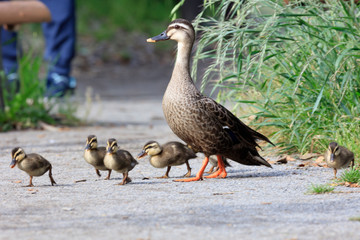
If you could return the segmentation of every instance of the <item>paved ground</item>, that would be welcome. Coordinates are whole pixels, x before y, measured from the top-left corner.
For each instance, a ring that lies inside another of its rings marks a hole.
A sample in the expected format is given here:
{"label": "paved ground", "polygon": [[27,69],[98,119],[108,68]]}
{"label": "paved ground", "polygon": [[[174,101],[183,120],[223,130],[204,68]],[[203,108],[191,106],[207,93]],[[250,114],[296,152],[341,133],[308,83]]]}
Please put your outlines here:
{"label": "paved ground", "polygon": [[[145,67],[129,66],[103,67],[100,71],[96,68],[80,73],[76,73],[79,80],[79,89],[76,102],[80,105],[79,116],[85,116],[91,122],[90,126],[65,129],[61,131],[28,131],[1,133],[0,172],[0,192],[1,196],[0,215],[0,239],[200,239],[360,239],[360,222],[349,220],[354,217],[360,217],[360,190],[343,187],[336,187],[337,193],[310,196],[307,192],[311,184],[321,184],[330,182],[333,170],[319,167],[298,168],[299,161],[284,165],[274,165],[273,168],[243,166],[233,162],[227,179],[214,179],[188,183],[176,183],[171,180],[181,177],[187,171],[185,166],[174,167],[170,173],[171,179],[158,179],[154,178],[165,173],[165,169],[153,169],[145,158],[130,174],[133,183],[123,186],[114,185],[121,181],[121,174],[114,172],[111,180],[104,180],[105,172],[101,178],[97,177],[92,167],[85,162],[82,156],[85,140],[88,134],[97,134],[100,145],[105,145],[107,139],[114,136],[122,147],[135,155],[139,153],[144,143],[152,139],[163,143],[170,140],[177,140],[164,121],[161,108],[161,98],[171,73],[170,65],[156,64]],[[11,148],[21,146],[28,152],[39,152],[53,164],[53,177],[58,184],[52,187],[47,175],[33,179],[35,187],[29,188],[23,187],[28,183],[29,177],[17,168],[9,169]],[[200,167],[202,157],[200,153],[198,158],[190,162],[194,175]],[[93,86],[92,98],[84,98],[87,86]]]}

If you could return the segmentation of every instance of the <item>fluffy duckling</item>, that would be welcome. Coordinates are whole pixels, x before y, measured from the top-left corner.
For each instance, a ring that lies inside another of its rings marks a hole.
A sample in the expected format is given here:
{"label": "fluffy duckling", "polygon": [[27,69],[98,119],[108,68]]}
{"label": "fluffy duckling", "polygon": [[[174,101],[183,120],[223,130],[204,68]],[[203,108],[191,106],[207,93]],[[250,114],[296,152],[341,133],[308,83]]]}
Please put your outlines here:
{"label": "fluffy duckling", "polygon": [[123,181],[119,184],[117,185],[123,185],[127,183],[131,182],[131,180],[128,176],[128,172],[132,170],[138,163],[128,151],[124,150],[120,150],[116,140],[112,138],[107,141],[106,153],[104,159],[104,165],[109,169],[111,169],[118,172],[123,173]]}
{"label": "fluffy duckling", "polygon": [[183,144],[179,142],[174,141],[168,142],[162,145],[155,141],[150,141],[144,145],[142,152],[138,154],[138,160],[146,155],[150,155],[150,163],[153,167],[158,168],[162,168],[167,167],[167,170],[164,176],[158,178],[169,178],[169,173],[172,166],[176,166],[181,165],[185,163],[187,167],[188,172],[183,177],[190,177],[191,173],[191,169],[188,160],[197,157],[193,150]]}
{"label": "fluffy duckling", "polygon": [[86,145],[84,153],[84,158],[86,162],[90,164],[95,168],[96,174],[100,177],[101,175],[99,170],[104,171],[108,171],[108,176],[104,179],[106,180],[110,179],[111,171],[111,169],[106,168],[104,164],[104,159],[106,152],[106,147],[98,147],[97,137],[94,135],[89,135],[87,138]]}
{"label": "fluffy duckling", "polygon": [[[218,170],[219,170],[218,164],[218,160],[212,156],[209,159],[209,163],[212,165],[210,169],[206,173],[210,174]],[[222,157],[223,163],[224,161],[225,168],[227,167],[231,167],[231,166],[225,157]]]}
{"label": "fluffy duckling", "polygon": [[17,147],[12,150],[11,157],[12,155],[12,160],[10,166],[12,168],[13,168],[17,165],[19,169],[24,171],[30,176],[30,180],[29,185],[26,186],[28,187],[32,187],[34,186],[32,182],[33,175],[34,176],[41,176],[48,171],[49,171],[49,176],[51,183],[52,187],[56,183],[52,176],[52,166],[49,161],[44,158],[40,155],[35,153],[27,154],[25,154],[24,150],[21,148]]}
{"label": "fluffy duckling", "polygon": [[324,155],[324,157],[328,166],[334,169],[334,177],[336,180],[337,169],[344,168],[348,167],[351,163],[351,168],[355,167],[354,166],[354,156],[353,152],[342,146],[340,146],[335,142],[330,142],[329,146]]}

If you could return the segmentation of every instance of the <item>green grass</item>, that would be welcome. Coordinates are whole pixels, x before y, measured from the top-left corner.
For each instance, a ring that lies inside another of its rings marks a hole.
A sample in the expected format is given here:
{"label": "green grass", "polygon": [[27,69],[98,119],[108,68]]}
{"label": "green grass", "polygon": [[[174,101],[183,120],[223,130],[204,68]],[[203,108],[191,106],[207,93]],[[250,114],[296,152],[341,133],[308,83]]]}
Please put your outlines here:
{"label": "green grass", "polygon": [[356,169],[352,168],[354,169],[348,169],[343,172],[340,177],[340,182],[360,183],[360,171]]}
{"label": "green grass", "polygon": [[360,70],[359,66],[360,48],[360,6],[350,2],[331,0],[322,3],[318,1],[290,1],[292,5],[285,5],[279,0],[266,0],[232,1],[212,0],[206,2],[204,11],[213,15],[200,14],[195,21],[197,32],[202,32],[193,64],[193,76],[196,75],[198,61],[205,59],[213,60],[206,70],[202,83],[203,87],[212,79],[216,80],[215,88],[220,89],[219,100],[230,100],[235,103],[234,112],[246,112],[245,116],[256,114],[256,120],[251,123],[265,132],[270,129],[269,137],[286,151],[298,151],[302,153],[309,151],[311,144],[314,143],[314,151],[323,152],[330,141],[335,141],[350,148],[356,155],[360,154],[360,141],[357,135],[360,129]]}
{"label": "green grass", "polygon": [[351,221],[360,221],[360,217],[352,217],[348,219]]}
{"label": "green grass", "polygon": [[308,192],[311,194],[322,194],[332,192],[335,188],[326,184],[312,184],[311,187],[310,187]]}
{"label": "green grass", "polygon": [[[43,121],[48,123],[52,123],[54,122],[51,117],[47,108],[43,102],[43,98],[45,87],[45,83],[38,78],[38,74],[41,64],[41,59],[32,57],[30,53],[22,58],[19,64],[20,88],[19,92],[8,91],[3,87],[3,93],[5,106],[5,110],[0,112],[0,131],[6,131],[14,129],[35,128],[37,125],[38,121]],[[3,82],[6,82],[2,76]]]}
{"label": "green grass", "polygon": [[5,109],[0,111],[0,131],[17,130],[31,128],[38,128],[40,122],[44,122],[48,124],[62,124],[71,125],[78,124],[79,120],[75,117],[76,105],[55,100],[55,103],[48,103],[44,102],[45,84],[45,79],[39,79],[39,74],[41,66],[44,64],[41,58],[35,57],[30,53],[27,53],[20,59],[18,72],[20,80],[20,88],[18,92],[12,91],[8,91],[5,87],[4,73],[1,73]]}

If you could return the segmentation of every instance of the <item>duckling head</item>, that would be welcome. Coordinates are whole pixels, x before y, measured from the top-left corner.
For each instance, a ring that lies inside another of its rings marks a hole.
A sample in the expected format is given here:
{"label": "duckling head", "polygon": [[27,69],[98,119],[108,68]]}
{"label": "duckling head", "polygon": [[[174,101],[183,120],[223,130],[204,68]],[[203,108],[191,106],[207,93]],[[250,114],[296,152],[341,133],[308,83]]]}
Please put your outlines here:
{"label": "duckling head", "polygon": [[154,37],[150,38],[147,39],[147,42],[155,42],[169,40],[174,40],[178,42],[182,42],[186,41],[190,38],[191,42],[193,42],[195,38],[195,32],[193,27],[191,23],[188,21],[184,19],[176,19],[170,23],[166,30],[160,34]]}
{"label": "duckling head", "polygon": [[17,165],[16,164],[23,160],[26,156],[26,155],[23,149],[19,147],[17,147],[13,149],[11,154],[12,160],[10,164],[10,167],[13,168]]}
{"label": "duckling head", "polygon": [[111,138],[109,140],[108,138],[107,145],[106,149],[107,153],[112,154],[118,151],[119,149],[119,147],[116,140],[117,139]]}
{"label": "duckling head", "polygon": [[155,156],[161,153],[162,151],[162,150],[158,142],[154,141],[150,141],[144,145],[142,152],[138,154],[138,159],[140,159],[147,155],[154,156]]}
{"label": "duckling head", "polygon": [[332,162],[334,161],[334,157],[339,155],[340,151],[339,146],[336,142],[331,142],[329,145],[328,150],[330,153],[330,161]]}
{"label": "duckling head", "polygon": [[96,149],[98,145],[97,141],[97,137],[94,135],[89,135],[87,138],[85,150],[91,150]]}

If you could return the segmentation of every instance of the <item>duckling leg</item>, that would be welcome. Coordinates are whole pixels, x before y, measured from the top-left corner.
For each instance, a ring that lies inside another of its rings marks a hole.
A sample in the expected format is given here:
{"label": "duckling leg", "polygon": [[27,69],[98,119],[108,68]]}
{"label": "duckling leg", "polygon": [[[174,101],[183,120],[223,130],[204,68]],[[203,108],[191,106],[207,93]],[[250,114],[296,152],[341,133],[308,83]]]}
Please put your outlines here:
{"label": "duckling leg", "polygon": [[26,187],[34,187],[33,183],[32,185],[32,180],[33,176],[30,176],[29,186],[28,184]]}
{"label": "duckling leg", "polygon": [[108,170],[108,174],[106,178],[103,180],[109,180],[110,179],[111,171],[113,170]]}
{"label": "duckling leg", "polygon": [[337,173],[337,169],[336,168],[332,169],[334,170],[334,179],[337,179],[336,175]]}
{"label": "duckling leg", "polygon": [[123,181],[117,185],[125,185],[127,183],[131,182],[131,180],[128,176],[128,172],[124,172],[126,173],[123,173]]}
{"label": "duckling leg", "polygon": [[184,179],[173,180],[175,181],[178,182],[189,182],[194,181],[203,180],[203,174],[206,167],[209,161],[209,156],[206,156],[203,162],[201,167],[196,176],[196,177]]}
{"label": "duckling leg", "polygon": [[49,176],[51,183],[52,187],[55,183],[56,185],[56,183],[52,176],[52,166],[50,166],[49,171]]}
{"label": "duckling leg", "polygon": [[210,170],[205,173],[209,174],[213,173],[215,167],[213,166],[209,169]]}
{"label": "duckling leg", "polygon": [[206,178],[215,178],[217,177],[224,178],[228,175],[227,174],[223,160],[221,156],[219,155],[217,155],[218,163],[218,167],[219,169],[217,171],[210,175],[205,177]]}
{"label": "duckling leg", "polygon": [[156,177],[157,179],[168,178],[169,178],[169,174],[171,167],[172,166],[168,166],[167,169],[166,173],[164,173],[166,174],[160,177]]}
{"label": "duckling leg", "polygon": [[187,167],[188,172],[183,176],[185,177],[190,177],[191,173],[191,169],[188,161],[185,162]]}
{"label": "duckling leg", "polygon": [[96,175],[97,173],[98,177],[101,177],[100,171],[98,169],[94,169],[96,170]]}

